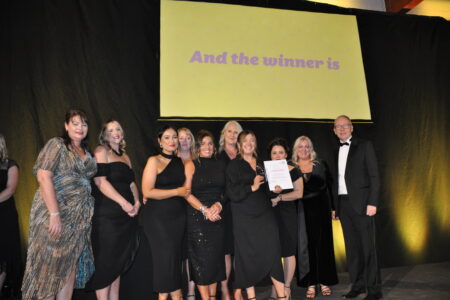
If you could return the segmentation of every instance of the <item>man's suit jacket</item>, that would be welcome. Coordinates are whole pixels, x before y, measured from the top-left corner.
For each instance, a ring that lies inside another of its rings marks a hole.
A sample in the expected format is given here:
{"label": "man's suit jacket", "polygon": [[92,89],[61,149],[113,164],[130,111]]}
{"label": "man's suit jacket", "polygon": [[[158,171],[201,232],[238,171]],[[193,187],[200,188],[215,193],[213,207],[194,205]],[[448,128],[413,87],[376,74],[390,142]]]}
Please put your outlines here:
{"label": "man's suit jacket", "polygon": [[[345,175],[345,179],[349,200],[354,209],[360,214],[365,214],[367,205],[379,206],[379,198],[380,182],[377,161],[372,143],[369,141],[352,136],[351,142],[346,165]],[[334,205],[339,216],[338,185],[338,163],[339,147],[334,152],[334,164],[332,189]]]}

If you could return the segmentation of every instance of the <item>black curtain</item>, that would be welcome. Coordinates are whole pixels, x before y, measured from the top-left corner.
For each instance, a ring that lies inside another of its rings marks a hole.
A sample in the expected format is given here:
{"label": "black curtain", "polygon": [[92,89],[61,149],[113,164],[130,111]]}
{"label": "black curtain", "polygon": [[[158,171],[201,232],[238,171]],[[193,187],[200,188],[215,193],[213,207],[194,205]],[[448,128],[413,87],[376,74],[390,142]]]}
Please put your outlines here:
{"label": "black curtain", "polygon": [[[11,158],[17,161],[21,170],[19,186],[16,193],[24,244],[28,230],[28,216],[37,183],[32,174],[32,167],[40,149],[48,139],[61,133],[65,111],[71,107],[78,107],[87,111],[90,120],[89,135],[90,146],[95,148],[100,125],[109,118],[117,118],[125,129],[128,152],[139,180],[148,156],[156,152],[154,133],[159,125],[169,122],[159,120],[159,1],[130,0],[124,1],[23,1],[5,0],[0,2],[0,130],[6,137]],[[448,202],[450,165],[448,157],[449,139],[450,56],[450,24],[445,19],[380,13],[346,9],[296,0],[284,1],[246,1],[222,1],[220,2],[276,8],[356,15],[357,18],[373,123],[355,123],[355,134],[373,140],[379,160],[382,180],[382,199],[377,222],[380,250],[383,266],[389,266],[449,260],[450,206]],[[287,138],[291,143],[300,135],[308,135],[313,140],[316,150],[323,159],[329,159],[336,140],[332,132],[332,122],[294,122],[272,121],[262,122],[241,120],[242,127],[254,130],[257,136],[260,153],[265,158],[265,147],[272,138],[279,136]],[[203,127],[210,130],[218,137],[224,122],[212,121],[191,122],[187,120],[170,123],[191,128],[194,133]]]}

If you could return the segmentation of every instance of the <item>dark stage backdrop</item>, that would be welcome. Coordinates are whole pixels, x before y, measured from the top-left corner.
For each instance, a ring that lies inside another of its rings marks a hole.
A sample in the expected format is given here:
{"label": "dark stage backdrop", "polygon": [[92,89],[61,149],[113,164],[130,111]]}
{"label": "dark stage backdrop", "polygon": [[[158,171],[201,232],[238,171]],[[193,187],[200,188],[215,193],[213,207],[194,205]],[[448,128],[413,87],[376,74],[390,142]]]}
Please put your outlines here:
{"label": "dark stage backdrop", "polygon": [[[89,137],[90,147],[95,147],[100,124],[110,118],[117,118],[126,130],[127,151],[131,157],[139,183],[147,157],[155,152],[154,134],[157,127],[166,122],[159,121],[159,2],[139,0],[115,1],[9,1],[0,1],[0,130],[6,137],[11,156],[20,166],[20,181],[16,196],[25,248],[28,231],[28,216],[37,183],[32,174],[32,167],[40,149],[48,139],[61,133],[64,113],[70,107],[80,107],[87,111],[90,120]],[[389,266],[450,260],[450,204],[448,200],[450,167],[448,151],[450,147],[449,129],[450,65],[450,23],[440,18],[395,15],[344,9],[295,0],[287,1],[258,1],[249,0],[229,2],[258,6],[348,14],[355,14],[357,17],[373,120],[373,124],[355,124],[355,134],[373,140],[379,160],[382,182],[382,200],[377,221],[380,251],[383,267]],[[320,156],[328,160],[336,143],[330,123],[266,121],[241,121],[243,127],[256,131],[261,154],[265,156],[265,146],[275,136],[285,137],[291,142],[300,135],[307,135],[311,137]],[[218,136],[225,121],[172,121],[177,126],[186,126],[195,131],[206,127]],[[338,257],[342,271],[342,240],[335,222]]]}

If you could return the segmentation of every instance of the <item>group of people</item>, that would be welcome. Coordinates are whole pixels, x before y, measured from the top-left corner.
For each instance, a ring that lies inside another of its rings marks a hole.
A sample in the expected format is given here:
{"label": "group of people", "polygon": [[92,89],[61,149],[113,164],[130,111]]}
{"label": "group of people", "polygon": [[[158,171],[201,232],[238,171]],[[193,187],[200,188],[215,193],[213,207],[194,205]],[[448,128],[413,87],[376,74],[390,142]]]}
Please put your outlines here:
{"label": "group of people", "polygon": [[[125,150],[124,131],[119,122],[112,120],[105,123],[99,135],[99,144],[91,156],[87,146],[88,121],[84,111],[72,109],[67,112],[62,136],[49,140],[39,154],[34,169],[39,185],[34,198],[30,215],[30,230],[25,273],[22,286],[23,299],[71,299],[73,288],[95,289],[98,300],[118,299],[121,276],[130,268],[140,245],[136,215],[141,212],[143,232],[149,245],[152,270],[152,287],[159,300],[182,300],[182,265],[187,270],[189,281],[187,300],[195,300],[195,285],[202,300],[216,299],[219,285],[223,300],[242,299],[242,290],[246,291],[248,299],[256,299],[255,285],[267,278],[273,283],[271,299],[288,300],[291,295],[290,286],[296,272],[300,286],[306,287],[306,298],[315,298],[318,292],[325,296],[331,295],[331,286],[338,282],[334,257],[331,218],[340,219],[343,227],[352,289],[343,297],[352,299],[366,292],[366,299],[381,299],[381,287],[375,241],[374,217],[378,204],[378,171],[372,143],[352,137],[353,126],[348,116],[339,116],[335,121],[334,130],[342,145],[337,151],[334,169],[318,158],[310,138],[302,135],[295,140],[291,154],[285,138],[275,138],[266,149],[271,160],[287,160],[293,188],[286,191],[277,186],[271,192],[267,184],[264,167],[258,156],[256,134],[250,130],[244,130],[237,121],[228,121],[221,132],[217,149],[213,133],[201,129],[195,137],[188,128],[161,127],[157,139],[161,152],[149,158],[142,174],[142,204],[135,180],[131,162]],[[18,178],[17,165],[5,155],[0,137],[1,170],[7,169],[6,189],[0,193],[0,211],[3,215],[4,197],[11,200]],[[1,255],[0,269],[4,274],[11,263]]]}

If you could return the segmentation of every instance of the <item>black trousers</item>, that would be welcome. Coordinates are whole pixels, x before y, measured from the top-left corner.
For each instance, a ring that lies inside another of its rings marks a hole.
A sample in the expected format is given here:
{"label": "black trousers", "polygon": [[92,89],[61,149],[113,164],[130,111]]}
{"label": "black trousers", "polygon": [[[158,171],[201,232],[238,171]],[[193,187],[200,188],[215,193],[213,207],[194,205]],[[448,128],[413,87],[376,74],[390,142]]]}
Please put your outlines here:
{"label": "black trousers", "polygon": [[353,290],[362,291],[366,291],[370,294],[375,295],[381,295],[381,280],[379,262],[376,247],[376,232],[374,216],[367,216],[365,213],[362,215],[355,211],[351,204],[347,195],[339,195],[340,209],[339,216],[343,230],[346,252],[348,269]]}

